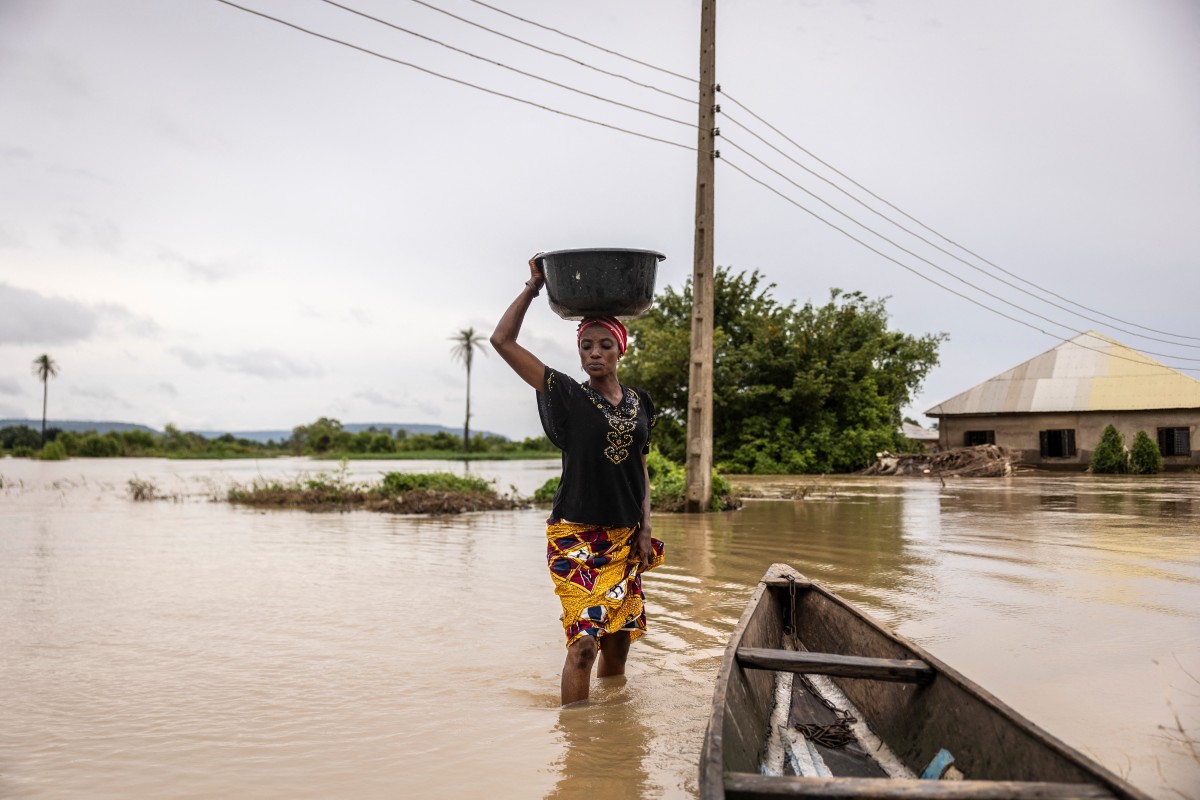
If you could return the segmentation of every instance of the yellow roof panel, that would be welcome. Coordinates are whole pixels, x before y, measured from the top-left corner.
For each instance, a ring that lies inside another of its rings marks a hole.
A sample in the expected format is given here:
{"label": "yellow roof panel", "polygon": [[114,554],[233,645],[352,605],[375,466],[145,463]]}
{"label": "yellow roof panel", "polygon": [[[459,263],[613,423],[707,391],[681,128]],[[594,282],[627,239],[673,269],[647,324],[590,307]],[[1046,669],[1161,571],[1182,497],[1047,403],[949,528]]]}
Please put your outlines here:
{"label": "yellow roof panel", "polygon": [[976,414],[1097,411],[1200,408],[1200,382],[1160,363],[1104,335],[1090,330],[926,411],[929,416]]}

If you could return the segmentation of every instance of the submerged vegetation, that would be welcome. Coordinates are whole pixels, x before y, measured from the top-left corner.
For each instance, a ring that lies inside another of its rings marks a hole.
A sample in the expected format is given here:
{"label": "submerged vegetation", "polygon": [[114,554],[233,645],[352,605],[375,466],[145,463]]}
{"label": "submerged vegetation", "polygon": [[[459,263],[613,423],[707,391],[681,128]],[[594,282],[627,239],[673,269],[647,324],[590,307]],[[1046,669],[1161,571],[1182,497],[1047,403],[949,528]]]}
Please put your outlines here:
{"label": "submerged vegetation", "polygon": [[[343,460],[338,470],[284,480],[257,479],[247,484],[236,484],[227,491],[226,498],[231,503],[267,508],[294,508],[318,511],[344,511],[360,509],[394,513],[419,514],[448,514],[472,511],[513,509],[552,501],[560,480],[557,475],[537,489],[531,499],[518,496],[515,489],[506,494],[497,492],[492,482],[476,476],[462,476],[446,472],[420,473],[387,472],[376,482],[356,481],[349,476],[348,460]],[[685,502],[685,470],[653,449],[647,461],[651,484],[651,505],[656,512],[682,512]],[[714,473],[712,510],[730,510],[741,506],[728,482]],[[148,496],[133,499],[153,499],[155,489],[151,484],[144,493]],[[130,480],[131,496],[138,487]]]}
{"label": "submerged vegetation", "polygon": [[373,483],[351,480],[345,462],[337,471],[310,476],[302,476],[288,481],[256,480],[247,485],[236,485],[228,490],[227,498],[230,503],[269,508],[294,508],[317,511],[343,511],[359,509],[403,514],[452,514],[473,511],[510,509],[524,506],[524,501],[514,495],[500,495],[490,482],[478,477],[441,472],[412,474],[395,472],[386,473],[379,482]]}

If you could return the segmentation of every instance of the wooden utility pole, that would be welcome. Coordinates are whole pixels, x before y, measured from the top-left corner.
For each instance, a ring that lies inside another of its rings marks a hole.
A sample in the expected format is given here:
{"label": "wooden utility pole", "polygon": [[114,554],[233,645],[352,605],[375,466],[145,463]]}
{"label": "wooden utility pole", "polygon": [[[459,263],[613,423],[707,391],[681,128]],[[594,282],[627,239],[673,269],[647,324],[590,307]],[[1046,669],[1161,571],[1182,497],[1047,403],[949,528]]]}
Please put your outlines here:
{"label": "wooden utility pole", "polygon": [[712,484],[713,397],[713,280],[715,136],[715,0],[702,0],[701,21],[696,206],[692,299],[691,356],[689,374],[686,479],[686,510],[693,513],[706,511],[711,500]]}

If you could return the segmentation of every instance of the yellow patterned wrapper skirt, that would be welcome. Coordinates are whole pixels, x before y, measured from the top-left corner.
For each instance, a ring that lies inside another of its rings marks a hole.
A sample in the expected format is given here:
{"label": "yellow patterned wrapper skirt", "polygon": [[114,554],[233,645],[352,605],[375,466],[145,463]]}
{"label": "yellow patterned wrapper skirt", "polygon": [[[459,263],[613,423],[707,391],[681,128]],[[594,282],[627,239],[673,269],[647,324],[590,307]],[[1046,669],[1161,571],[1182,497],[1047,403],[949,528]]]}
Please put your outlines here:
{"label": "yellow patterned wrapper skirt", "polygon": [[552,520],[547,526],[547,562],[563,611],[562,619],[568,646],[584,635],[598,637],[622,630],[628,631],[632,640],[640,637],[647,627],[641,580],[641,573],[665,562],[663,541],[651,538],[653,556],[645,568],[631,554],[631,547],[637,527],[608,527]]}

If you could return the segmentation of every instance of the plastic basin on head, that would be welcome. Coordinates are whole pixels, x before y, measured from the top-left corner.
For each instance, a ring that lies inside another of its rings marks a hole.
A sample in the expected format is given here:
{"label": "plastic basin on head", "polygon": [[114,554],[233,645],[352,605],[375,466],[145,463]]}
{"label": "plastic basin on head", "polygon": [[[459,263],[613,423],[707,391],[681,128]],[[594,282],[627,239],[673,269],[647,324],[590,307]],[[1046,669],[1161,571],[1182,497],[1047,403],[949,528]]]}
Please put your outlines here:
{"label": "plastic basin on head", "polygon": [[652,250],[606,248],[558,250],[543,253],[536,258],[544,272],[550,308],[562,318],[571,320],[594,316],[637,317],[649,309],[652,304],[658,262],[666,257],[662,254]]}

